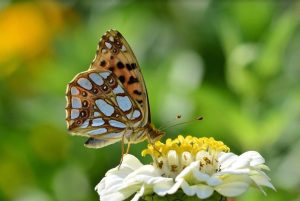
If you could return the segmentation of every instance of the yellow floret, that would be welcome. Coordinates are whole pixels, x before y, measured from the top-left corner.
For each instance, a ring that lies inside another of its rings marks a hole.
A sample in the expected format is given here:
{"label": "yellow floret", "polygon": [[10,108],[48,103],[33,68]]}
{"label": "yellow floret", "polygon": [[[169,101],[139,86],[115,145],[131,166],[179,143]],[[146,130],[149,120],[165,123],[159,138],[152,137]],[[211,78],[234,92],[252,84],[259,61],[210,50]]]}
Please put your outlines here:
{"label": "yellow floret", "polygon": [[148,145],[148,148],[142,151],[142,156],[149,155],[156,158],[160,156],[165,156],[170,150],[174,150],[179,154],[180,154],[186,151],[190,152],[191,154],[195,156],[199,151],[218,152],[228,152],[231,150],[221,141],[217,141],[213,138],[212,137],[208,138],[204,137],[200,138],[189,136],[184,137],[180,134],[178,137],[173,140],[169,138],[169,139],[166,140],[165,144],[159,141],[155,142],[154,146],[151,144]]}

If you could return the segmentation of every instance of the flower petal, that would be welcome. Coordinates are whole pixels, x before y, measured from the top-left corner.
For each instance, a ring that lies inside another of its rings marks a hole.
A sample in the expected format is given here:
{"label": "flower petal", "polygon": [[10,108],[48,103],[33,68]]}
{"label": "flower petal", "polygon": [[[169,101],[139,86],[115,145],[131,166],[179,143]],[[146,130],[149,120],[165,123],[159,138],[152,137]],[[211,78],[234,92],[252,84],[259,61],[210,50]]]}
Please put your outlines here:
{"label": "flower petal", "polygon": [[227,153],[221,152],[218,157],[218,161],[220,165],[221,163],[221,169],[230,167],[231,166],[233,162],[235,162],[238,157],[238,156],[232,153]]}
{"label": "flower petal", "polygon": [[266,177],[260,174],[255,174],[257,175],[251,175],[250,178],[254,181],[257,186],[265,186],[270,188],[274,190],[275,191],[276,191],[275,187],[272,185],[269,179],[269,178]]}
{"label": "flower petal", "polygon": [[176,182],[177,180],[177,178],[182,178],[191,173],[193,170],[194,169],[198,167],[199,167],[199,163],[201,162],[198,161],[194,161],[196,162],[193,162],[188,166],[181,171],[177,176],[175,179]]}
{"label": "flower petal", "polygon": [[196,187],[194,186],[190,186],[184,179],[181,184],[181,187],[183,191],[186,195],[191,196],[195,195],[196,191]]}
{"label": "flower petal", "polygon": [[200,182],[206,182],[210,177],[209,175],[200,171],[199,172],[199,168],[194,168],[192,172],[193,172],[193,174],[194,178],[198,180]]}
{"label": "flower petal", "polygon": [[142,186],[141,186],[140,190],[137,192],[131,201],[137,201],[144,195],[145,189],[144,185]]}
{"label": "flower petal", "polygon": [[166,192],[169,194],[174,194],[180,187],[184,181],[184,179],[183,178],[179,178],[175,184]]}
{"label": "flower petal", "polygon": [[209,197],[213,194],[214,190],[213,188],[207,185],[200,184],[198,185],[197,186],[196,191],[197,197],[201,199],[205,199]]}
{"label": "flower petal", "polygon": [[123,157],[123,161],[121,165],[120,169],[123,168],[127,167],[128,168],[133,169],[131,170],[135,170],[135,169],[140,167],[144,165],[134,156],[130,154],[125,154]]}
{"label": "flower petal", "polygon": [[227,175],[227,176],[223,178],[223,183],[215,187],[215,190],[221,194],[227,197],[235,197],[245,192],[248,188],[251,181],[248,175]]}
{"label": "flower petal", "polygon": [[213,194],[214,189],[212,187],[202,184],[192,185],[190,186],[186,181],[182,181],[181,187],[184,193],[189,196],[195,196],[193,195],[197,194],[198,198],[203,199],[207,198]]}
{"label": "flower petal", "polygon": [[130,183],[143,182],[148,180],[149,178],[157,176],[160,176],[159,172],[154,166],[150,165],[145,165],[141,167],[132,172],[124,179],[126,184]]}
{"label": "flower petal", "polygon": [[158,180],[156,182],[155,181],[153,187],[153,191],[157,194],[161,196],[165,196],[170,190],[174,185],[174,183],[173,179],[169,178],[165,178]]}
{"label": "flower petal", "polygon": [[251,158],[243,157],[237,157],[239,158],[235,158],[237,159],[231,164],[230,169],[239,169],[248,168],[250,166]]}
{"label": "flower petal", "polygon": [[211,177],[207,180],[207,184],[210,186],[216,186],[221,184],[222,182],[222,180],[220,178],[213,176]]}
{"label": "flower petal", "polygon": [[130,196],[129,194],[128,196],[123,194],[123,193],[116,191],[116,192],[109,194],[100,195],[100,200],[106,200],[115,201],[119,201],[124,200]]}
{"label": "flower petal", "polygon": [[265,163],[265,160],[258,152],[254,151],[248,151],[244,153],[239,156],[239,157],[241,160],[245,158],[251,161],[250,164],[250,166],[254,166],[259,165]]}
{"label": "flower petal", "polygon": [[215,175],[219,175],[220,177],[220,175],[235,174],[248,174],[250,173],[250,169],[235,169],[231,168],[233,169],[225,169],[220,172],[215,173]]}
{"label": "flower petal", "polygon": [[235,181],[237,182],[225,183],[220,185],[216,187],[215,188],[216,191],[224,196],[229,197],[235,197],[242,194],[243,193],[248,189],[249,185],[250,184],[240,181]]}

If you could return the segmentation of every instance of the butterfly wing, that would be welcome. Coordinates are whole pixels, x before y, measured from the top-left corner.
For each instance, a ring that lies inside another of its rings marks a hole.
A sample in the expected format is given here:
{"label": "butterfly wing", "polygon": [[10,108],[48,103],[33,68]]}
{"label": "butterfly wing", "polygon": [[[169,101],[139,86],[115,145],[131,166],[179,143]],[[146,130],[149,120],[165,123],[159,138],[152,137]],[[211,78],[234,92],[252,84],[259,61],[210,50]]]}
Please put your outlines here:
{"label": "butterfly wing", "polygon": [[92,69],[77,75],[75,77],[68,85],[66,94],[67,100],[66,114],[67,125],[70,132],[76,135],[80,135],[90,137],[86,144],[89,147],[99,148],[116,142],[122,139],[123,135],[131,134],[132,130],[129,128],[139,127],[143,118],[139,105],[133,100],[117,77],[111,72],[111,71],[103,69]]}
{"label": "butterfly wing", "polygon": [[118,31],[114,30],[108,30],[102,37],[99,43],[95,58],[91,64],[90,69],[106,69],[112,71],[123,85],[125,89],[132,98],[138,104],[141,109],[143,115],[142,126],[146,125],[146,124],[151,122],[150,111],[148,100],[147,92],[145,84],[138,62],[129,45],[125,39]]}

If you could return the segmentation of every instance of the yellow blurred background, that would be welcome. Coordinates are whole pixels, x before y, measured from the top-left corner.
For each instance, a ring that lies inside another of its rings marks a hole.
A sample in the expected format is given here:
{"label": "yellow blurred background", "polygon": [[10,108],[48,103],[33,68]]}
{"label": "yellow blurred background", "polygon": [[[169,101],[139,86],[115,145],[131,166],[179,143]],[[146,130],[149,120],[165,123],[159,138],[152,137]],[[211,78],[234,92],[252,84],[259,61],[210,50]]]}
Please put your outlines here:
{"label": "yellow blurred background", "polygon": [[[105,31],[112,28],[120,31],[130,44],[137,57],[143,73],[148,90],[153,120],[158,127],[164,125],[180,113],[185,121],[201,115],[205,117],[202,122],[193,123],[168,129],[166,137],[174,138],[177,134],[212,137],[230,146],[232,151],[238,154],[248,150],[257,150],[265,157],[267,165],[271,168],[270,176],[277,192],[267,190],[267,198],[257,190],[251,190],[236,200],[240,201],[261,200],[300,200],[300,161],[300,63],[300,4],[296,1],[227,1],[223,2],[208,0],[196,1],[192,0],[150,1],[127,0],[97,1],[72,0],[60,1],[23,1],[1,0],[0,5],[0,121],[0,200],[25,201],[90,201],[99,199],[94,187],[100,180],[108,169],[118,165],[121,155],[121,147],[119,143],[97,150],[85,148],[83,144],[86,139],[70,136],[66,130],[65,117],[65,91],[67,83],[78,73],[87,69],[94,56],[98,40]],[[141,158],[140,151],[147,146],[146,142],[132,146],[131,152],[145,162],[149,162],[150,158]]]}

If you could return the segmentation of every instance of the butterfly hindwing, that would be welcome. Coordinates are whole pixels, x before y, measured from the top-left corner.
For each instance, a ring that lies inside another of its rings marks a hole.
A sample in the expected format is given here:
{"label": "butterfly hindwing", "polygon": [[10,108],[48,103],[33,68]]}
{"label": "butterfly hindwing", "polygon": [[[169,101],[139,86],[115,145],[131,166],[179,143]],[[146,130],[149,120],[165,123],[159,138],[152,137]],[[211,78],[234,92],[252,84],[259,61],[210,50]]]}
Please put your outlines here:
{"label": "butterfly hindwing", "polygon": [[98,69],[96,70],[89,70],[79,74],[68,84],[67,91],[67,106],[66,108],[68,129],[74,134],[87,136],[91,138],[87,142],[87,146],[102,147],[120,140],[125,132],[129,132],[127,128],[139,125],[143,117],[140,108],[127,92],[123,85],[111,71],[103,69]]}
{"label": "butterfly hindwing", "polygon": [[99,43],[97,52],[95,58],[91,64],[90,69],[106,69],[112,71],[123,85],[125,89],[131,97],[131,98],[137,102],[140,107],[144,117],[142,121],[142,125],[145,125],[151,121],[146,87],[144,81],[139,65],[129,45],[122,35],[118,31],[112,30],[108,30],[102,37]]}

